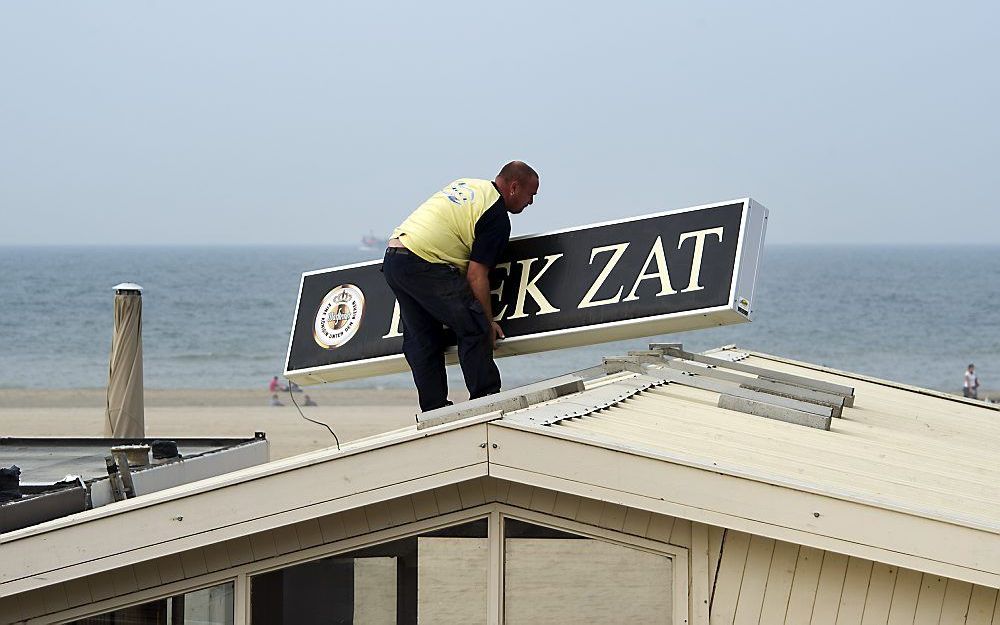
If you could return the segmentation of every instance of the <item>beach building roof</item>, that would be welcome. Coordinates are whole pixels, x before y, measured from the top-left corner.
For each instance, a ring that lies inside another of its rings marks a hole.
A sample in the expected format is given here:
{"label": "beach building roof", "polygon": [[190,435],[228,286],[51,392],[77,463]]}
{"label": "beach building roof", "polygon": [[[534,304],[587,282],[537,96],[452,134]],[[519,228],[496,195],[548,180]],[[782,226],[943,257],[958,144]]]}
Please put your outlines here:
{"label": "beach building roof", "polygon": [[[163,440],[136,438],[34,438],[0,437],[0,461],[7,472],[17,474],[17,486],[10,489],[14,496],[0,498],[0,534],[111,503],[118,499],[138,496],[269,461],[269,443],[262,432],[252,438],[186,438]],[[106,459],[110,454],[112,458],[112,478]],[[130,467],[127,472],[119,471],[119,465]]]}
{"label": "beach building roof", "polygon": [[[674,606],[694,623],[708,623],[708,610],[756,609],[760,624],[768,622],[765,590],[781,583],[779,546],[792,544],[791,571],[815,567],[809,611],[822,595],[828,567],[839,567],[838,603],[854,583],[855,562],[867,563],[866,590],[882,566],[905,584],[902,570],[915,571],[914,611],[923,579],[942,584],[937,610],[1000,610],[995,589],[1000,587],[1000,467],[994,452],[1000,444],[1000,410],[981,402],[733,347],[692,355],[676,345],[653,345],[650,350],[607,359],[597,367],[423,415],[414,426],[346,444],[216,476],[0,535],[0,606],[28,618],[44,607],[52,613],[128,595],[133,602],[170,583],[183,590],[183,580],[246,579],[248,567],[268,567],[316,556],[325,544],[356,546],[391,533],[391,528],[461,517],[461,511],[518,510],[565,519],[595,533],[613,532],[681,546],[690,552],[691,581]],[[789,570],[784,594],[803,591]],[[740,584],[759,563],[758,582]],[[758,539],[770,545],[765,558],[755,552]],[[806,553],[818,553],[823,564],[803,562]],[[237,599],[237,622],[246,615]],[[786,598],[782,611],[795,608]]]}

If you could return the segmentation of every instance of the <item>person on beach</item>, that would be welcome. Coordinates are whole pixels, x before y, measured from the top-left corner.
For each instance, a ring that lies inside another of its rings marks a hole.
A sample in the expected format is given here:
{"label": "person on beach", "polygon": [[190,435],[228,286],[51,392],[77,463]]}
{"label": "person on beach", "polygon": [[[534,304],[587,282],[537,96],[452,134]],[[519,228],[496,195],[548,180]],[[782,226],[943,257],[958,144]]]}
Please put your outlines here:
{"label": "person on beach", "polygon": [[278,376],[274,375],[272,379],[269,384],[269,392],[274,393],[278,391],[287,391],[288,387],[284,385],[279,382]]}
{"label": "person on beach", "polygon": [[304,394],[304,401],[303,405],[306,406],[316,406],[318,405],[314,400],[313,401],[307,393],[305,396]]}
{"label": "person on beach", "polygon": [[455,332],[460,363],[471,400],[494,393],[501,389],[500,373],[493,359],[493,350],[505,334],[493,319],[489,275],[507,245],[511,227],[508,213],[519,214],[532,203],[539,186],[538,173],[523,161],[511,161],[502,168],[493,181],[465,178],[455,180],[418,207],[391,235],[382,265],[386,281],[397,298],[403,327],[403,352],[412,372],[422,412],[450,405],[444,356],[445,342],[443,323]]}
{"label": "person on beach", "polygon": [[963,397],[978,399],[978,394],[979,382],[978,377],[975,372],[975,368],[974,364],[969,364],[964,376],[963,387]]}
{"label": "person on beach", "polygon": [[279,407],[284,405],[279,399],[276,393],[272,395],[270,401],[269,406],[274,407]]}

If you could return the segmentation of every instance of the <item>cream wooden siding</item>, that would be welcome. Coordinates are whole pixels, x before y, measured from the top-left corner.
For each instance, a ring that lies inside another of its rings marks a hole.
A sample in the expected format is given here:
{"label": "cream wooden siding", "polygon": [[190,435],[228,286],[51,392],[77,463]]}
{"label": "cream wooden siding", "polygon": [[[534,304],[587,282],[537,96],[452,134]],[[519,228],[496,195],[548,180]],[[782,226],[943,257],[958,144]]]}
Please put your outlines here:
{"label": "cream wooden siding", "polygon": [[122,568],[0,600],[0,623],[16,622],[189,579],[197,586],[197,577],[256,562],[266,566],[272,558],[329,545],[376,531],[496,502],[689,549],[691,578],[689,586],[690,622],[695,625],[822,625],[893,625],[897,623],[955,625],[1000,625],[1000,607],[997,590],[829,552],[560,492],[491,478],[478,479],[427,491]]}
{"label": "cream wooden siding", "polygon": [[384,529],[496,502],[552,515],[661,542],[687,547],[691,545],[691,522],[612,504],[490,478],[480,478],[351,510],[125,567],[10,597],[0,598],[0,623],[16,622],[172,583],[334,543]]}
{"label": "cream wooden siding", "polygon": [[951,579],[734,531],[727,530],[711,606],[711,625],[996,625],[1000,625],[1000,604],[997,590]]}

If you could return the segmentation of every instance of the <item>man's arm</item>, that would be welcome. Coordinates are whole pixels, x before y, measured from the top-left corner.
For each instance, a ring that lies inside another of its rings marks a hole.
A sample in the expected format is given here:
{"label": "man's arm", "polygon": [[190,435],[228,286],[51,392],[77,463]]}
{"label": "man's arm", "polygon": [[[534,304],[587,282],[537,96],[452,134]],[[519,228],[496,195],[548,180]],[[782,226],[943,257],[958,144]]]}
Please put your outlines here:
{"label": "man's arm", "polygon": [[499,325],[493,320],[489,276],[490,268],[482,263],[470,260],[467,271],[467,278],[471,291],[482,307],[486,315],[487,320],[491,325],[491,343],[495,349],[498,338],[505,338]]}

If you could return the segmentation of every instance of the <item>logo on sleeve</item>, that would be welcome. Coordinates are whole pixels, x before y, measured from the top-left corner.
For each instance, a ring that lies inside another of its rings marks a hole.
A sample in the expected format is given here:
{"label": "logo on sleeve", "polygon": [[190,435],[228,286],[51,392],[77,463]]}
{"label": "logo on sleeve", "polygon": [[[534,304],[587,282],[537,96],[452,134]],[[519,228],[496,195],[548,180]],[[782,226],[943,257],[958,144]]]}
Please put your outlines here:
{"label": "logo on sleeve", "polygon": [[465,182],[458,182],[445,189],[444,193],[451,202],[457,205],[467,204],[473,201],[475,197],[475,190]]}
{"label": "logo on sleeve", "polygon": [[365,300],[363,292],[356,286],[351,284],[344,284],[336,287],[327,293],[321,301],[314,323],[314,338],[318,345],[326,349],[332,349],[344,345],[356,334],[361,324],[364,308]]}

